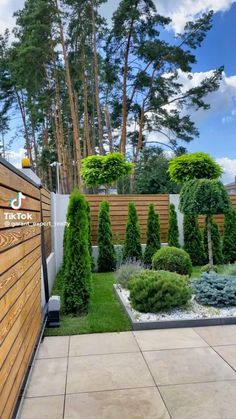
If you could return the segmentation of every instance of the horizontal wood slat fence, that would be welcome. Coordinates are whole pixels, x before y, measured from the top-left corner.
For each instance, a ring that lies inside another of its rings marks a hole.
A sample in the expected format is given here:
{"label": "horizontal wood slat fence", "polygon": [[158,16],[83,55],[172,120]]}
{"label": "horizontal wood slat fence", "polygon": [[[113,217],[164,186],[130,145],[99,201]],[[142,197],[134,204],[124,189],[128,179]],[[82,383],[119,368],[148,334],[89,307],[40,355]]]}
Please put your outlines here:
{"label": "horizontal wood slat fence", "polygon": [[[10,166],[0,160],[0,287],[0,419],[10,419],[14,411],[22,384],[42,326],[41,301],[41,226],[33,224],[49,221],[51,216],[51,204],[50,193],[44,189],[40,189],[17,171],[11,170]],[[26,198],[23,202],[20,210],[10,209],[10,200],[17,197],[17,192],[22,192]],[[45,228],[45,240],[47,257],[51,252],[51,226]],[[9,219],[17,214],[21,216],[21,220]],[[31,216],[29,221],[27,218],[29,213]]]}
{"label": "horizontal wood slat fence", "polygon": [[146,232],[147,220],[149,205],[153,203],[157,212],[159,213],[160,219],[161,238],[162,242],[167,242],[168,223],[169,195],[94,195],[85,195],[89,203],[91,212],[92,236],[92,241],[93,245],[97,245],[97,235],[98,223],[99,205],[103,200],[107,200],[110,205],[110,213],[113,235],[115,244],[119,244],[123,242],[125,238],[125,233],[128,214],[128,206],[129,202],[135,203],[137,210],[141,231],[141,239],[142,243],[146,243]]}

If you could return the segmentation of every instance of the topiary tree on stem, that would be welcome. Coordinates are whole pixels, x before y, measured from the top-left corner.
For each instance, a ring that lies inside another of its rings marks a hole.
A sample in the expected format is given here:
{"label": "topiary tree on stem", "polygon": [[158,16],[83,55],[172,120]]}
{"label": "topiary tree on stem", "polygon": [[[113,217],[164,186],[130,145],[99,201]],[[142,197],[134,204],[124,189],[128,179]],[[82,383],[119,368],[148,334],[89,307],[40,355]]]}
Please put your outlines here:
{"label": "topiary tree on stem", "polygon": [[90,298],[91,284],[91,260],[89,251],[88,232],[89,229],[88,224],[87,203],[85,198],[79,191],[75,190],[71,193],[67,215],[68,226],[66,231],[65,248],[66,255],[63,273],[64,308],[66,313],[75,314],[84,314],[88,312]]}
{"label": "topiary tree on stem", "polygon": [[174,204],[170,204],[169,209],[169,218],[168,237],[168,245],[172,247],[180,247],[179,240],[179,233],[178,226],[177,215],[175,210],[175,206]]}
{"label": "topiary tree on stem", "polygon": [[111,223],[109,213],[109,204],[107,201],[103,201],[100,205],[99,219],[98,232],[98,271],[101,272],[110,272],[116,270],[116,256],[114,247],[113,242],[113,238],[112,234]]}
{"label": "topiary tree on stem", "polygon": [[[210,217],[211,229],[212,248],[213,258],[214,265],[219,265],[223,264],[222,242],[221,236],[219,232],[218,226],[217,224],[212,217]],[[207,217],[206,220],[204,232],[204,245],[206,253],[207,255],[208,251],[208,231],[207,233],[208,227],[207,228],[208,222]]]}
{"label": "topiary tree on stem", "polygon": [[223,247],[223,252],[224,262],[227,263],[234,263],[236,260],[236,212],[233,208],[232,210],[225,214],[224,228]]}
{"label": "topiary tree on stem", "polygon": [[209,263],[213,267],[213,256],[212,233],[212,216],[218,214],[224,214],[230,210],[231,206],[227,192],[223,185],[220,181],[212,179],[195,179],[185,183],[180,194],[180,209],[184,214],[205,215],[206,217],[207,239]]}
{"label": "topiary tree on stem", "polygon": [[128,214],[128,221],[126,227],[126,234],[125,241],[123,249],[123,259],[126,260],[142,260],[142,249],[140,241],[141,241],[140,228],[138,220],[138,217],[135,205],[134,203],[129,203]]}
{"label": "topiary tree on stem", "polygon": [[154,204],[150,204],[149,209],[147,225],[147,241],[144,256],[144,263],[147,267],[151,267],[152,263],[152,258],[156,251],[160,249],[161,245],[160,238],[160,229],[159,216],[156,212],[155,214],[155,209]]}
{"label": "topiary tree on stem", "polygon": [[185,214],[184,217],[183,229],[184,235],[184,250],[189,254],[191,259],[194,266],[200,266],[205,264],[206,260],[206,255],[204,247],[203,238],[202,233],[199,226],[198,219],[197,215],[193,214]]}

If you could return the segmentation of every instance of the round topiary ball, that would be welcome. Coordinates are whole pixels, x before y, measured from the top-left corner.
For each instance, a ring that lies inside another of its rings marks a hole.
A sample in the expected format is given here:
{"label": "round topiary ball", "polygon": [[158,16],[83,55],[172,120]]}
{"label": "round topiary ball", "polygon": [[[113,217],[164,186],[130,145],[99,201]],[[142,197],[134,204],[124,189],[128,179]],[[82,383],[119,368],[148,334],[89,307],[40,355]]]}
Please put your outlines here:
{"label": "round topiary ball", "polygon": [[181,275],[187,275],[191,276],[192,270],[192,264],[191,259],[188,253],[182,249],[167,246],[162,248],[156,252],[152,259],[153,269],[156,270],[162,270],[166,271],[175,272]]}

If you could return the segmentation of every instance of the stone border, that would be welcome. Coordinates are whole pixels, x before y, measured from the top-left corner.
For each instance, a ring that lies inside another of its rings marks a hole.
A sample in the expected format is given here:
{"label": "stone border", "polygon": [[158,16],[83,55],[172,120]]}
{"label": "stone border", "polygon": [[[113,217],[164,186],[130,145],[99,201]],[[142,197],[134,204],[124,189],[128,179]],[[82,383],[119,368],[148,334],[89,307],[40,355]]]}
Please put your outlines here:
{"label": "stone border", "polygon": [[133,315],[132,311],[130,309],[127,305],[119,289],[118,285],[114,284],[113,286],[115,294],[119,301],[122,307],[129,318],[132,324],[133,330],[143,330],[160,329],[179,328],[208,326],[236,324],[236,317],[226,317],[222,318],[218,317],[213,318],[191,319],[176,320],[154,321],[147,322],[143,321],[137,321]]}

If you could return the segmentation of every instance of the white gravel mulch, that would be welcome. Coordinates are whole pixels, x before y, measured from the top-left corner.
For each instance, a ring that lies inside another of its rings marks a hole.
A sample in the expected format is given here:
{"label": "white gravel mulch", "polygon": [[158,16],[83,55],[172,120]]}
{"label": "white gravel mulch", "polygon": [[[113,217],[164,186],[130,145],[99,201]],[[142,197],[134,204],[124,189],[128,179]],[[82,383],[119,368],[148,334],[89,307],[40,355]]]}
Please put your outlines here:
{"label": "white gravel mulch", "polygon": [[223,318],[228,317],[236,317],[236,306],[227,308],[218,308],[207,306],[199,305],[195,300],[194,295],[191,301],[187,307],[181,309],[179,308],[172,309],[168,311],[164,311],[156,313],[142,313],[137,311],[132,308],[129,298],[130,292],[119,285],[118,287],[121,294],[123,300],[127,306],[131,311],[136,320],[142,322],[164,320],[194,319],[213,318],[219,317]]}

